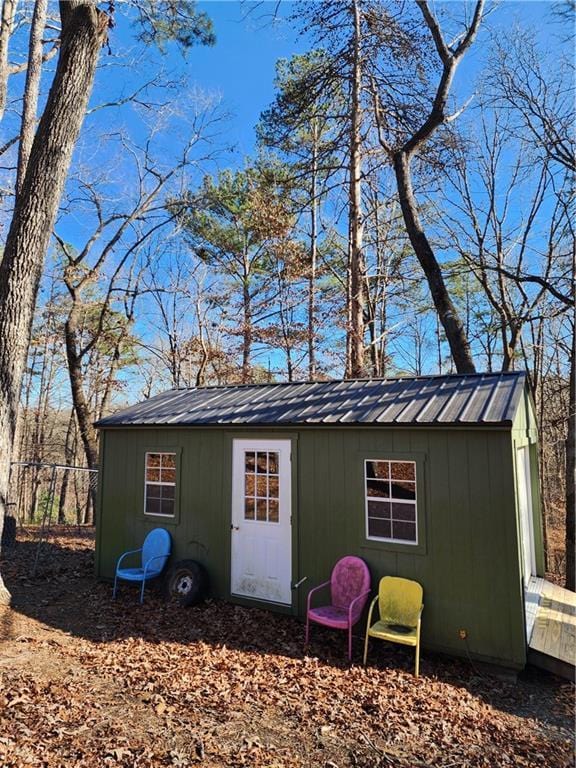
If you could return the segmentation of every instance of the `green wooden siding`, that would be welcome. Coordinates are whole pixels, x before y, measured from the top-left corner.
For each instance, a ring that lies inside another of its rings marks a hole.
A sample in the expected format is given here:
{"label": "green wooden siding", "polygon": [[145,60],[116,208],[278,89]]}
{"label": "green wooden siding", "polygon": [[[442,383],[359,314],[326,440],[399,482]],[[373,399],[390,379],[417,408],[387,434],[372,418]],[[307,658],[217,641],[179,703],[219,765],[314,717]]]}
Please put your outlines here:
{"label": "green wooden siding", "polygon": [[[307,590],[327,578],[336,559],[347,554],[359,554],[370,565],[375,589],[381,575],[397,575],[417,579],[424,587],[423,643],[430,648],[519,667],[525,664],[524,616],[515,487],[514,452],[517,426],[512,431],[504,429],[427,429],[374,427],[278,429],[272,430],[209,428],[119,428],[104,430],[101,446],[102,473],[98,515],[97,572],[101,578],[112,578],[117,555],[139,543],[150,529],[160,524],[172,531],[175,559],[196,558],[209,570],[213,595],[229,599],[232,441],[234,437],[283,437],[292,439],[293,525],[293,583],[306,576],[307,580],[295,594],[293,612],[304,617]],[[419,547],[368,541],[365,535],[364,478],[363,460],[377,458],[412,458],[417,462],[419,529]],[[180,467],[177,481],[180,521],[144,516],[144,453],[149,450],[180,450]],[[467,644],[457,637],[460,628],[468,630]]]}

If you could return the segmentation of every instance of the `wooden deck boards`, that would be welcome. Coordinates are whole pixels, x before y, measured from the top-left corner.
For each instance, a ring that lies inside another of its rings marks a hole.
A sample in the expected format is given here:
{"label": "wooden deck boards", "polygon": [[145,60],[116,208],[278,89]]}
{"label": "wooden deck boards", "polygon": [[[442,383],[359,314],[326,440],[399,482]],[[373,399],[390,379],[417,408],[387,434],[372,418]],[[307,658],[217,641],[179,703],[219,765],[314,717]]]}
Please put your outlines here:
{"label": "wooden deck boards", "polygon": [[[563,588],[541,579],[532,578],[526,592],[526,607],[527,633],[529,648],[540,653],[553,657],[573,666],[576,664],[576,593]],[[536,596],[540,597],[536,603]]]}

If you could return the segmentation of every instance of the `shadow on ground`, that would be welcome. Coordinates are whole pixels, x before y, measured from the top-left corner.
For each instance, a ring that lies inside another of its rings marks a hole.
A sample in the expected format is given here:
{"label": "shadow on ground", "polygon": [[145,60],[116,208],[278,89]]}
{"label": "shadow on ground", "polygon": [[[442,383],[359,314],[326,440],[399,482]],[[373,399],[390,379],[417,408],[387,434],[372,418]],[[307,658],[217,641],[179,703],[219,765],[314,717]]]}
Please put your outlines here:
{"label": "shadow on ground", "polygon": [[[42,544],[36,577],[31,575],[38,548],[34,531],[19,532],[19,540],[2,554],[2,573],[13,598],[11,609],[0,616],[0,640],[15,640],[14,615],[25,616],[66,634],[97,643],[117,642],[127,639],[140,639],[148,643],[178,643],[188,645],[198,642],[258,654],[274,654],[300,660],[306,656],[317,657],[321,663],[344,670],[348,668],[345,633],[333,632],[314,626],[310,648],[303,649],[303,625],[296,618],[212,600],[193,608],[184,608],[174,602],[166,602],[161,583],[149,584],[143,606],[138,603],[138,587],[123,583],[116,601],[111,600],[111,584],[98,582],[94,577],[93,530],[75,528],[58,530],[51,540]],[[502,674],[497,676],[469,663],[425,652],[422,657],[421,677],[462,688],[498,710],[522,717],[534,717],[548,725],[563,727],[570,723],[570,711],[562,712],[554,704],[559,691],[567,688],[560,680],[540,671],[529,669],[518,676]],[[369,663],[375,674],[387,669],[402,670],[410,674],[413,668],[413,651],[375,642],[371,649]],[[362,638],[357,636],[354,642],[354,665],[361,664]]]}

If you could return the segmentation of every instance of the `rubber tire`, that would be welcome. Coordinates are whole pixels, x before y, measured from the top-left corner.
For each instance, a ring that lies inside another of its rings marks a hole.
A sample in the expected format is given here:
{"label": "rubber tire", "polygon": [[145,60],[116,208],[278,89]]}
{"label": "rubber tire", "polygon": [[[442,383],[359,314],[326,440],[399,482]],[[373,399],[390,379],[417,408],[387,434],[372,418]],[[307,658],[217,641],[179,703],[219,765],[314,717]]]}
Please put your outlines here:
{"label": "rubber tire", "polygon": [[207,570],[199,562],[192,560],[182,560],[171,566],[166,577],[166,592],[169,599],[177,600],[184,606],[193,606],[203,601],[207,597],[209,583]]}

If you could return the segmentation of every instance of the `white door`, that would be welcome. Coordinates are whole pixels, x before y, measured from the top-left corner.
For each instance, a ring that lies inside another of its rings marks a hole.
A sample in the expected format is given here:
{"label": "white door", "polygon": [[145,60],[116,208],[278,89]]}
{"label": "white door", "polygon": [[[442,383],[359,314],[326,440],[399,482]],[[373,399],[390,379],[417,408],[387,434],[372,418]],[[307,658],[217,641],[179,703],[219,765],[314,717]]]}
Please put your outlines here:
{"label": "white door", "polygon": [[520,530],[522,542],[522,549],[524,572],[524,582],[527,586],[531,576],[536,574],[534,542],[532,498],[531,491],[530,452],[529,447],[528,446],[517,449],[517,469],[518,499],[520,519]]}
{"label": "white door", "polygon": [[231,553],[231,594],[290,605],[292,601],[291,590],[291,444],[289,440],[249,440],[239,439],[233,441]]}

